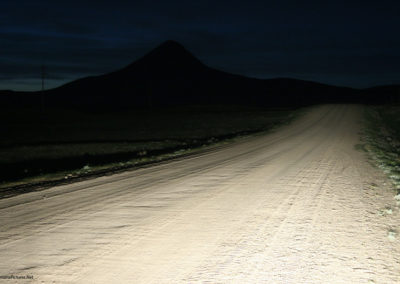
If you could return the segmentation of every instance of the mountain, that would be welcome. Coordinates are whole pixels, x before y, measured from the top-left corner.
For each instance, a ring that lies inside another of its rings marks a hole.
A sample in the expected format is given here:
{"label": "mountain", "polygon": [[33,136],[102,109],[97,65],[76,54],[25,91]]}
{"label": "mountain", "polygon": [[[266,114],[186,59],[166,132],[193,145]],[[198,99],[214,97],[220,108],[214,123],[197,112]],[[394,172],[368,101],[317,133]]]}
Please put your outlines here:
{"label": "mountain", "polygon": [[[219,105],[293,106],[306,105],[318,103],[335,103],[364,102],[363,91],[348,88],[331,86],[323,84],[286,78],[263,80],[223,72],[205,65],[180,44],[174,41],[166,41],[136,61],[121,69],[107,74],[79,79],[54,89],[48,90],[43,93],[39,92],[25,93],[16,92],[12,94],[13,98],[18,98],[19,103],[34,104],[44,98],[46,106],[81,108],[87,109],[144,107],[174,105]],[[17,99],[12,99],[10,103],[10,93],[0,93],[0,100],[9,104],[14,104]],[[42,98],[34,98],[38,96]]]}
{"label": "mountain", "polygon": [[242,89],[246,86],[261,84],[261,80],[253,79],[227,73],[208,67],[201,62],[181,45],[174,41],[167,41],[133,63],[121,69],[111,73],[99,76],[83,78],[72,82],[47,92],[47,97],[52,97],[52,103],[59,104],[64,104],[74,96],[74,101],[68,103],[75,103],[80,106],[103,105],[124,106],[128,105],[135,106],[168,105],[222,103],[239,103],[243,94],[237,94],[237,88]]}

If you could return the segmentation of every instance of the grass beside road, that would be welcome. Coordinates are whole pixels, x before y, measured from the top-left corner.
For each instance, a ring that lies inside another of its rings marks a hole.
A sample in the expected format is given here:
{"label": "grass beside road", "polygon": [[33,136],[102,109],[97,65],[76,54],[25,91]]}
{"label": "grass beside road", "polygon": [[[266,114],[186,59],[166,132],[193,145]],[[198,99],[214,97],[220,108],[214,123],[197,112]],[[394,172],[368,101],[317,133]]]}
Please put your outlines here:
{"label": "grass beside road", "polygon": [[84,113],[59,110],[43,113],[32,111],[3,111],[0,115],[0,125],[2,133],[5,133],[0,142],[0,193],[14,189],[38,186],[94,175],[99,175],[181,155],[239,136],[267,130],[288,122],[303,111],[302,110],[225,107],[206,108],[202,107],[191,107],[189,108],[174,108],[155,110],[124,111],[112,113]]}
{"label": "grass beside road", "polygon": [[366,127],[364,131],[364,136],[365,144],[361,147],[369,153],[375,164],[385,172],[392,182],[397,192],[396,198],[399,206],[400,204],[400,106],[372,106],[366,107],[365,114]]}

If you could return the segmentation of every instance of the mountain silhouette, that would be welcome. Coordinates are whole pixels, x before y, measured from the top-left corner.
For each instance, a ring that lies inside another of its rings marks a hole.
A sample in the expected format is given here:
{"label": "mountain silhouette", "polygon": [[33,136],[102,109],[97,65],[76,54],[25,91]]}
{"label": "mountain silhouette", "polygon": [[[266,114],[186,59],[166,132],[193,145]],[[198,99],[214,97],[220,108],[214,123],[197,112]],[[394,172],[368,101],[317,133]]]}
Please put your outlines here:
{"label": "mountain silhouette", "polygon": [[374,89],[367,92],[350,88],[333,86],[312,82],[286,78],[270,79],[266,80],[251,78],[220,71],[205,65],[177,41],[168,40],[157,47],[136,61],[121,69],[104,75],[87,77],[73,81],[54,89],[48,90],[43,93],[39,92],[24,93],[20,92],[0,92],[1,102],[11,104],[24,102],[29,105],[37,103],[35,96],[44,96],[47,106],[82,108],[86,109],[146,107],[176,105],[251,105],[262,106],[299,106],[320,103],[356,103],[372,101],[378,91]]}
{"label": "mountain silhouette", "polygon": [[236,91],[241,90],[247,86],[259,84],[261,86],[262,80],[248,78],[216,70],[205,65],[188,51],[180,44],[174,41],[167,41],[136,61],[121,69],[104,75],[82,78],[46,92],[49,101],[53,104],[84,106],[96,106],[103,105],[109,107],[167,105],[198,104],[218,104],[222,103],[233,104],[238,103],[244,96]]}

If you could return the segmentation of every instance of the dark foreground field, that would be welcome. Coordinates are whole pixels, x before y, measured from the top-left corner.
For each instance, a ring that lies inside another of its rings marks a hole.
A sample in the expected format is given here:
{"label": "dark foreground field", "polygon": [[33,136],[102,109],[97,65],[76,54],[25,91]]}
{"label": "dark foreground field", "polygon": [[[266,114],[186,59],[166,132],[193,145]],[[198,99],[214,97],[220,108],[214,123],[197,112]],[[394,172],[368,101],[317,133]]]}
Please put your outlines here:
{"label": "dark foreground field", "polygon": [[3,136],[0,143],[0,187],[7,187],[30,183],[40,183],[44,181],[66,179],[112,169],[125,168],[181,154],[197,148],[241,135],[268,130],[277,125],[288,121],[300,111],[291,109],[271,109],[224,107],[186,107],[180,108],[123,111],[117,112],[92,112],[94,113],[61,110],[41,112],[37,110],[2,111],[0,117],[0,125]]}

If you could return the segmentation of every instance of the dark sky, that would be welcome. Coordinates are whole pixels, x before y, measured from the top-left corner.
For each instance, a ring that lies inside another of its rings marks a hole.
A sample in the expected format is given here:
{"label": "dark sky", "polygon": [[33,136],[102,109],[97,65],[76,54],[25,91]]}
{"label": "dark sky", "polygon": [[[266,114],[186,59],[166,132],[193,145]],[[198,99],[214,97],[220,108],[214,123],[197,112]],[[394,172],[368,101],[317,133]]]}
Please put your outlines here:
{"label": "dark sky", "polygon": [[48,75],[46,86],[50,88],[84,76],[102,74],[124,67],[167,39],[177,40],[207,65],[229,72],[260,78],[289,77],[345,86],[366,87],[375,85],[400,83],[400,1],[283,1],[133,1],[39,1],[0,0],[0,89],[37,90],[41,88],[40,71],[42,63],[46,66]]}

